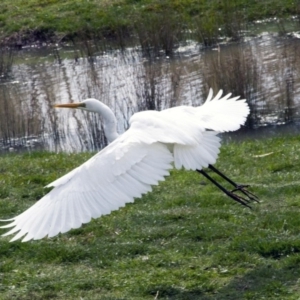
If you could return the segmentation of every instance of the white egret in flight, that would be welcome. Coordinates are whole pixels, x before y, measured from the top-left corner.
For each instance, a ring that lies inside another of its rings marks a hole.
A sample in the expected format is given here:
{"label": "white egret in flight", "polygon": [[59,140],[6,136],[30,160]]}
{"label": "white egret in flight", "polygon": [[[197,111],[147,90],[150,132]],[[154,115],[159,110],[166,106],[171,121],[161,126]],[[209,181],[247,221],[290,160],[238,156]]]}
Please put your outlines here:
{"label": "white egret in flight", "polygon": [[[63,104],[54,105],[58,108],[72,108],[98,113],[102,116],[103,126],[109,145],[83,164],[62,177],[51,183],[46,187],[54,187],[50,192],[23,213],[9,220],[2,220],[12,222],[1,228],[13,228],[3,236],[15,234],[11,242],[23,237],[22,242],[41,239],[47,236],[52,237],[68,231],[73,228],[79,228],[83,223],[87,223],[93,218],[97,218],[121,207],[148,192],[168,175],[173,166],[178,169],[196,170],[209,179],[234,200],[247,206],[249,201],[257,200],[256,196],[246,190],[246,186],[241,186],[236,184],[211,165],[216,162],[220,146],[220,140],[216,133],[237,130],[244,123],[249,112],[249,108],[245,100],[238,100],[239,97],[230,98],[231,93],[221,98],[222,90],[214,97],[211,89],[205,103],[201,107],[180,106],[160,111],[145,111],[134,114],[130,120],[130,128],[123,134],[119,136],[116,129],[117,121],[112,111],[103,103],[95,99],[87,99],[79,103]],[[207,174],[202,168],[208,167],[230,182],[235,187],[233,191],[227,190]],[[243,193],[243,197],[236,194],[236,189]]]}

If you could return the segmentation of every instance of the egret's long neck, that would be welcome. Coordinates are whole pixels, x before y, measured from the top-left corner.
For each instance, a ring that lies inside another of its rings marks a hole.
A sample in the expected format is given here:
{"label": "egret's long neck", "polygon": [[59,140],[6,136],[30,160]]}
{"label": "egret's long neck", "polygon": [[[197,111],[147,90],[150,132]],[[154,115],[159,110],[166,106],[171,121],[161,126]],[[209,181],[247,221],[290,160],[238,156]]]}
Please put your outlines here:
{"label": "egret's long neck", "polygon": [[110,143],[115,140],[118,136],[117,129],[117,121],[115,116],[111,109],[100,101],[98,101],[97,106],[93,111],[98,113],[101,115],[103,123],[104,132],[107,139],[108,143]]}

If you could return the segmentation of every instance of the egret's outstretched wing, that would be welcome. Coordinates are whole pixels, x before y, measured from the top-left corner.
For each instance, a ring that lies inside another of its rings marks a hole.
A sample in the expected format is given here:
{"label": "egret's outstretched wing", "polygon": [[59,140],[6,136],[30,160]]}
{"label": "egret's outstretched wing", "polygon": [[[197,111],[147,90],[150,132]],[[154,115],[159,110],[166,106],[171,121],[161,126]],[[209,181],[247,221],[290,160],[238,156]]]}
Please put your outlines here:
{"label": "egret's outstretched wing", "polygon": [[169,170],[172,166],[173,158],[171,153],[166,146],[160,143],[149,144],[137,143],[124,143],[123,139],[118,139],[75,170],[70,172],[71,176],[66,176],[67,180],[57,186],[34,205],[26,211],[13,219],[13,222],[1,228],[15,227],[4,235],[16,234],[12,241],[16,240],[26,235],[23,241],[27,241],[33,239],[37,240],[46,236],[50,237],[66,232],[72,228],[78,228],[84,223],[90,222],[91,218],[96,218],[108,213],[121,207],[151,190],[151,186],[156,184],[169,174]]}

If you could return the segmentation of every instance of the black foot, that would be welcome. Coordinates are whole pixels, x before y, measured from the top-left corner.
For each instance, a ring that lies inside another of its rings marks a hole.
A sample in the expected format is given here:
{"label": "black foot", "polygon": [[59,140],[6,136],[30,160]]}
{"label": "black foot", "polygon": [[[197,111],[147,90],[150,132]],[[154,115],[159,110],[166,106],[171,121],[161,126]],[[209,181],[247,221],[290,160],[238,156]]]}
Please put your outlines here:
{"label": "black foot", "polygon": [[250,201],[248,198],[245,198],[238,195],[233,192],[235,191],[226,191],[225,194],[235,201],[251,209],[253,208],[249,205]]}
{"label": "black foot", "polygon": [[232,190],[231,193],[234,193],[238,191],[245,195],[248,198],[244,198],[248,203],[252,201],[259,203],[259,199],[256,195],[246,189],[250,186],[248,185],[236,185],[235,189]]}

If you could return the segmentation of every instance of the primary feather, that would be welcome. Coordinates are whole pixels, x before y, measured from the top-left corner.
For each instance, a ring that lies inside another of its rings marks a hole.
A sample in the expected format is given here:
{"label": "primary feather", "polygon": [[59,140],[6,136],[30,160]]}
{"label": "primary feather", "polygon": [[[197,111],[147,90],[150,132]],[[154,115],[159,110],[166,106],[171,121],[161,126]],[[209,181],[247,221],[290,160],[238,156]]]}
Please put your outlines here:
{"label": "primary feather", "polygon": [[[130,128],[123,135],[118,136],[115,129],[115,118],[107,106],[95,99],[87,99],[77,107],[105,115],[104,122],[105,133],[112,142],[105,148],[82,165],[48,185],[55,187],[38,202],[21,214],[9,220],[11,223],[1,228],[13,228],[3,235],[16,234],[11,241],[24,237],[22,241],[37,240],[46,236],[51,237],[78,227],[94,218],[99,217],[119,208],[150,191],[152,185],[156,185],[166,177],[174,164],[176,168],[184,168],[190,170],[201,169],[215,163],[219,152],[220,140],[216,133],[220,132],[236,130],[244,123],[249,112],[249,108],[245,100],[237,101],[238,97],[230,98],[230,93],[221,99],[222,90],[213,99],[211,90],[206,101],[201,107],[180,106],[159,112],[155,111],[148,111],[137,113],[130,118]],[[61,105],[61,107],[68,107],[68,105]]]}

